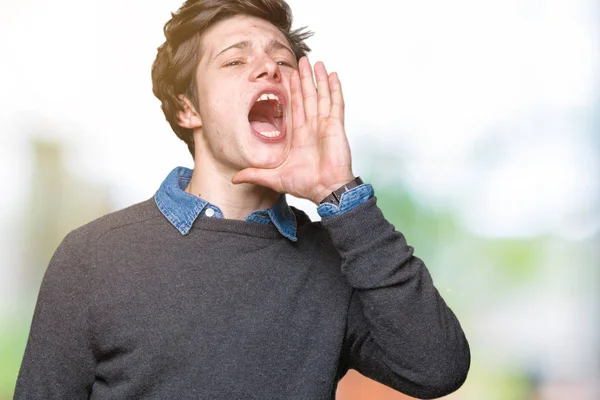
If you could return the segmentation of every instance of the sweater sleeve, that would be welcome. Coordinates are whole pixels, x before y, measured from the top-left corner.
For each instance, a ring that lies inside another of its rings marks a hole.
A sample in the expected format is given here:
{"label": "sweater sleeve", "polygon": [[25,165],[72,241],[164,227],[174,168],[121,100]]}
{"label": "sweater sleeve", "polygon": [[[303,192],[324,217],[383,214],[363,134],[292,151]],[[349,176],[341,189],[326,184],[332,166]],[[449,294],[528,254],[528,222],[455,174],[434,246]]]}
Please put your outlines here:
{"label": "sweater sleeve", "polygon": [[355,369],[364,375],[411,396],[421,398],[434,398],[443,396],[457,390],[466,378],[470,363],[470,352],[468,344],[458,320],[435,288],[428,270],[420,259],[414,256],[412,247],[408,246],[404,237],[385,218],[376,204],[376,197],[342,215],[325,218],[321,221],[327,229],[342,259],[342,271],[353,288],[353,294],[349,306],[346,336],[342,358],[348,368]]}
{"label": "sweater sleeve", "polygon": [[45,273],[39,293],[27,344],[16,385],[14,399],[87,399],[90,395],[95,375],[95,361],[88,333],[88,307],[89,289],[85,266],[89,260],[83,253],[81,242],[74,239],[75,234],[70,233],[61,244],[54,255]]}

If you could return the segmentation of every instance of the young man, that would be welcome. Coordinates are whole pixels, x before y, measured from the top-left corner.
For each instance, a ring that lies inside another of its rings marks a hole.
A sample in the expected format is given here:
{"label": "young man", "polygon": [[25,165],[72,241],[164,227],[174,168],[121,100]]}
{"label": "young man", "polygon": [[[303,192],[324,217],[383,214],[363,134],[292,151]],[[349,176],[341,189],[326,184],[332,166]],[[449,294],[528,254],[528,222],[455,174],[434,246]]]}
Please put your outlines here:
{"label": "young man", "polygon": [[[372,187],[354,176],[344,126],[344,103],[339,78],[318,62],[313,69],[306,58],[305,31],[291,31],[291,14],[285,2],[274,0],[188,0],[165,26],[166,42],[160,47],[153,69],[154,90],[173,129],[189,146],[195,161],[194,172],[180,167],[172,171],[152,199],[95,221],[68,234],[52,259],[42,285],[15,394],[15,399],[333,399],[338,382],[350,368],[419,399],[438,397],[456,390],[465,380],[470,360],[468,345],[457,319],[436,290],[426,267],[378,209]],[[318,204],[322,222],[310,222],[305,214],[286,205],[285,192]]]}

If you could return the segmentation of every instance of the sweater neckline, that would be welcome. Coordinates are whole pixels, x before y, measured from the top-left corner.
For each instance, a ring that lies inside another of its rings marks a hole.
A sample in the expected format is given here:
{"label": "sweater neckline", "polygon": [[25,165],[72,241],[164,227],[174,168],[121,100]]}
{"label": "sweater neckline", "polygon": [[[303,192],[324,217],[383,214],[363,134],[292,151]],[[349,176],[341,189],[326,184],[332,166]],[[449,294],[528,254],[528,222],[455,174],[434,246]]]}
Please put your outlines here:
{"label": "sweater neckline", "polygon": [[285,239],[273,224],[263,224],[252,222],[222,218],[214,218],[203,216],[199,216],[194,222],[188,234],[192,235],[199,231],[208,231],[228,233],[262,238],[275,239]]}

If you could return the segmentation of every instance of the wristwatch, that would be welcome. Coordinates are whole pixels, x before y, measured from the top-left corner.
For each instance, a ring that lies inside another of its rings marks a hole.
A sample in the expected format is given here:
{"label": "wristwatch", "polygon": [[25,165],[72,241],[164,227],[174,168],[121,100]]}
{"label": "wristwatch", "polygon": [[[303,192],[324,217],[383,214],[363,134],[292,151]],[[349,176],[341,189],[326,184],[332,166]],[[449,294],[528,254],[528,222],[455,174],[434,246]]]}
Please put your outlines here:
{"label": "wristwatch", "polygon": [[321,205],[325,203],[330,203],[339,206],[340,201],[342,194],[364,183],[360,177],[356,177],[356,178],[333,192],[323,200],[320,203]]}

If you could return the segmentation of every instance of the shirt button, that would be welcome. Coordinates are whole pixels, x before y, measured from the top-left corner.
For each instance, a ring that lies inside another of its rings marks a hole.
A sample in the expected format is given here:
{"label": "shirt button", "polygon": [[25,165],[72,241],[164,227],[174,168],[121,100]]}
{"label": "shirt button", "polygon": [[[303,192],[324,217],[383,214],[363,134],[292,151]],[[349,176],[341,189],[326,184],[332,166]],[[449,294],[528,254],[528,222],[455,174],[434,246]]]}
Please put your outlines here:
{"label": "shirt button", "polygon": [[205,212],[205,215],[208,217],[213,217],[215,213],[215,211],[211,208],[207,208]]}

